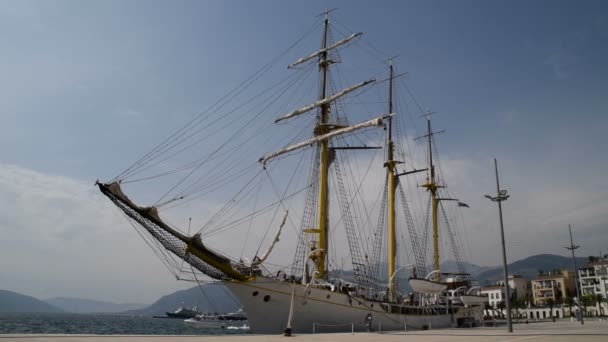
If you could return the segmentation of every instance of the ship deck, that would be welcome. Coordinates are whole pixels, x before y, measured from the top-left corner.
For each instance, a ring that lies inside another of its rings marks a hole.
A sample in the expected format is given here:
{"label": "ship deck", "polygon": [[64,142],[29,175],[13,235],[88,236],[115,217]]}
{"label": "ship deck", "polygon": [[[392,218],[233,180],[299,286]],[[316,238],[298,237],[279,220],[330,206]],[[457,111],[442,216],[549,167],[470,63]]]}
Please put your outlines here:
{"label": "ship deck", "polygon": [[8,341],[31,342],[57,342],[61,341],[74,342],[140,342],[173,341],[179,342],[234,341],[238,342],[273,341],[288,341],[292,339],[299,341],[307,341],[314,340],[318,342],[350,342],[377,341],[381,342],[414,341],[434,342],[443,341],[463,342],[502,341],[602,341],[608,340],[608,321],[586,321],[584,326],[577,322],[566,321],[550,322],[535,322],[528,324],[514,324],[514,332],[510,334],[506,332],[506,326],[432,330],[425,331],[374,333],[304,334],[287,338],[280,335],[223,335],[199,336],[117,335],[27,335],[23,334],[5,335],[0,335],[0,342]]}

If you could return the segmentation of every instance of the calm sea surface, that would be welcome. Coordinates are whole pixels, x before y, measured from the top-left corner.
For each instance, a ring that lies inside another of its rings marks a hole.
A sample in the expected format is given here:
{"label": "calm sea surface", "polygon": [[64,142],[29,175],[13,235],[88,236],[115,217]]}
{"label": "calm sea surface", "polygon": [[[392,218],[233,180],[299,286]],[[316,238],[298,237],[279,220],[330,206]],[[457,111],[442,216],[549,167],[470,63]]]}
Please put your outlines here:
{"label": "calm sea surface", "polygon": [[172,319],[137,317],[100,315],[92,314],[68,314],[46,313],[0,313],[0,334],[107,334],[142,335],[146,334],[163,335],[202,335],[225,334],[245,334],[249,330],[237,329],[203,329],[187,327],[181,319]]}

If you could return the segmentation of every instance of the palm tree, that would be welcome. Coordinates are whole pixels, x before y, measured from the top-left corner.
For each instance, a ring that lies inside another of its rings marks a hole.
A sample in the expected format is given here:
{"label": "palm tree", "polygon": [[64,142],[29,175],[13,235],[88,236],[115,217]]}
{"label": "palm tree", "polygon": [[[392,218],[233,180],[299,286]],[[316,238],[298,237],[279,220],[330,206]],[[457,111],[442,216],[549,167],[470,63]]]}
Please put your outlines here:
{"label": "palm tree", "polygon": [[603,316],[604,315],[602,306],[601,304],[603,300],[603,296],[600,294],[596,294],[595,298],[594,298],[596,306],[597,307],[599,307],[599,315]]}
{"label": "palm tree", "polygon": [[[516,312],[519,318],[521,318],[522,317],[520,312],[519,309],[525,309],[527,305],[527,302],[525,298],[516,298],[514,299],[514,303],[516,310]],[[526,317],[527,319],[527,315],[526,313]]]}
{"label": "palm tree", "polygon": [[549,306],[550,312],[550,317],[552,320],[553,316],[553,308],[555,304],[555,300],[552,298],[548,298],[545,302],[546,305]]}
{"label": "palm tree", "polygon": [[569,313],[571,317],[572,315],[572,306],[574,303],[574,301],[572,297],[565,297],[565,304],[568,305],[569,309]]}
{"label": "palm tree", "polygon": [[506,306],[504,301],[501,301],[497,303],[497,310],[498,308],[501,316],[502,314],[503,318],[507,318],[506,317],[503,312],[503,310],[504,310]]}
{"label": "palm tree", "polygon": [[484,318],[490,316],[489,314],[490,310],[493,310],[493,307],[487,302],[485,302],[484,307],[486,314],[485,313]]}
{"label": "palm tree", "polygon": [[[582,305],[585,309],[589,306],[593,305],[595,301],[595,296],[591,294],[587,295],[583,295],[582,298]],[[581,314],[583,311],[584,310],[581,310]]]}

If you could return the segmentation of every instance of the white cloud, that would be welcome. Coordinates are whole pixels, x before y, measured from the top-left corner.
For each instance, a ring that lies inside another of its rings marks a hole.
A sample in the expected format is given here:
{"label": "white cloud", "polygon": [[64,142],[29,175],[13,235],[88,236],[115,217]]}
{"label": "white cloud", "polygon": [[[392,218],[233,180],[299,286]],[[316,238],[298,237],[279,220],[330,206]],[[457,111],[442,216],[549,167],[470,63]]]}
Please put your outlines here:
{"label": "white cloud", "polygon": [[0,240],[0,283],[2,288],[16,291],[42,298],[57,296],[81,297],[106,300],[150,302],[176,289],[191,286],[185,283],[177,283],[163,267],[161,263],[111,203],[97,191],[93,184],[59,176],[52,176],[13,165],[0,165],[0,229],[2,236]]}
{"label": "white cloud", "polygon": [[[192,284],[175,281],[159,260],[119,212],[91,183],[65,177],[48,175],[13,165],[0,165],[0,230],[3,237],[0,241],[0,284],[5,288],[44,298],[54,296],[73,296],[118,301],[151,301],[164,294]],[[499,163],[502,188],[509,190],[511,197],[504,205],[505,230],[509,260],[513,261],[538,253],[565,254],[564,246],[568,243],[567,225],[572,222],[577,245],[582,244],[581,255],[597,253],[607,242],[601,230],[608,222],[605,217],[605,209],[608,205],[607,184],[600,175],[588,177],[584,184],[572,180],[578,168],[546,159],[542,170],[526,167],[522,162],[502,157]],[[456,215],[459,237],[466,242],[463,247],[468,262],[494,266],[500,262],[497,207],[482,196],[496,190],[491,156],[454,156],[443,154],[441,166],[447,175],[450,194],[471,205],[471,209],[447,208]],[[207,237],[208,246],[237,258],[245,247],[243,256],[251,258],[260,244],[265,250],[278,225],[270,222],[270,213],[255,220],[249,239],[249,244],[245,244],[244,234],[248,221],[225,233]],[[284,265],[291,263],[301,211],[290,212],[290,220],[269,262]],[[189,210],[197,215],[193,219],[193,228],[204,223],[221,204],[212,200],[190,204],[185,208],[161,212],[172,223],[186,222]],[[362,191],[369,210],[379,184],[365,184]],[[252,210],[252,203],[245,202],[241,208],[235,208],[236,217],[242,217]],[[335,243],[341,246],[335,254],[339,257],[346,254],[345,239],[337,237]],[[367,163],[354,161],[355,174],[362,175]],[[384,169],[379,166],[367,177],[381,179]],[[426,201],[419,203],[412,196],[410,206],[412,210],[425,207]],[[415,163],[420,167],[426,162],[420,155]],[[263,243],[262,237],[267,228],[270,234]],[[414,187],[420,184],[420,179],[409,183]],[[377,216],[369,221],[375,224]]]}

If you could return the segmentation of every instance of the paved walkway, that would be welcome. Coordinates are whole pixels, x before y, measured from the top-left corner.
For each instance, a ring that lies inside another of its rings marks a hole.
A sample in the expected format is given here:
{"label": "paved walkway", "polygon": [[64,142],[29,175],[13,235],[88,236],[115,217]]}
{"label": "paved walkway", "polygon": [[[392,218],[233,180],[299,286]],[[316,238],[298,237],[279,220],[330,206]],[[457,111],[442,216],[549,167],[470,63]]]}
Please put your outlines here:
{"label": "paved walkway", "polygon": [[332,342],[362,342],[366,341],[391,342],[415,341],[428,342],[450,341],[451,342],[540,341],[570,342],[574,341],[591,342],[608,341],[608,321],[587,321],[583,327],[578,322],[563,321],[555,323],[549,322],[514,325],[514,332],[510,334],[506,332],[506,327],[461,329],[449,329],[409,332],[398,332],[378,334],[373,333],[300,335],[289,338],[278,335],[239,335],[207,336],[165,336],[89,335],[0,335],[0,342],[10,341],[29,342],[57,342],[61,341],[72,342],[158,342],[164,341],[187,342],[209,342],[213,341],[228,342],[257,342],[268,341],[272,342],[301,341]]}

